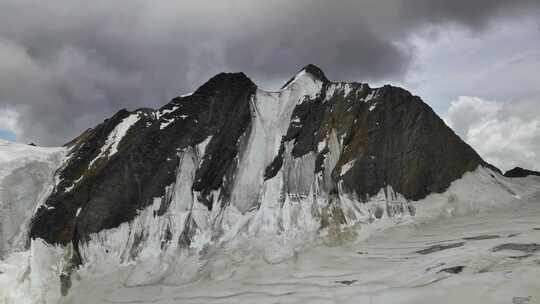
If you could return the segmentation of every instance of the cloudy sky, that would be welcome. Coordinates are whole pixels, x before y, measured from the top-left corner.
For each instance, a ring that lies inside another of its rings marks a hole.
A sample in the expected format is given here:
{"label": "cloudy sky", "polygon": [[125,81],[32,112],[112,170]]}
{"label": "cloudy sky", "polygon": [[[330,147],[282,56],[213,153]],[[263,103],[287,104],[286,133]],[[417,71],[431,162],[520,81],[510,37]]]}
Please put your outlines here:
{"label": "cloudy sky", "polygon": [[422,98],[436,110],[457,133],[479,151],[482,156],[504,170],[517,165],[540,170],[540,0],[337,0],[286,0],[160,1],[60,0],[54,1],[0,0],[0,138],[49,145],[60,145],[122,108],[156,107],[183,93],[190,92],[214,74],[221,71],[244,71],[260,86],[268,89],[277,88],[299,68],[309,63],[319,65],[330,79],[367,82],[377,85],[388,83],[403,86]]}

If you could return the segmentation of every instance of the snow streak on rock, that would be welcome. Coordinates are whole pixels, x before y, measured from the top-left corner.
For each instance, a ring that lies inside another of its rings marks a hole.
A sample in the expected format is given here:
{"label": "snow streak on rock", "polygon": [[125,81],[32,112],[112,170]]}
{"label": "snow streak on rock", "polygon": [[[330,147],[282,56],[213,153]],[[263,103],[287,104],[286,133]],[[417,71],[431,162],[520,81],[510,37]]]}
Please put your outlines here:
{"label": "snow streak on rock", "polygon": [[130,115],[121,121],[111,132],[107,138],[104,144],[101,148],[99,155],[95,159],[90,162],[89,167],[91,167],[98,160],[105,157],[111,157],[118,152],[118,146],[122,139],[133,124],[134,125],[139,119],[139,114],[135,113]]}

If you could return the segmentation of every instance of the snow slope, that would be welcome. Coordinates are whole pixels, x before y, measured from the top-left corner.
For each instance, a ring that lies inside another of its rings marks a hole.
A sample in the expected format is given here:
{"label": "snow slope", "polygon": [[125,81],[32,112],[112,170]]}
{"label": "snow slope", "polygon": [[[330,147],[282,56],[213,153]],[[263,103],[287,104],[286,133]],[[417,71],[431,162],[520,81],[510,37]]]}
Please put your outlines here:
{"label": "snow slope", "polygon": [[65,152],[63,148],[46,148],[8,142],[0,139],[0,257],[17,249],[23,248],[26,242],[25,238],[29,221],[38,203],[44,198],[54,184],[52,180],[54,170],[58,167]]}

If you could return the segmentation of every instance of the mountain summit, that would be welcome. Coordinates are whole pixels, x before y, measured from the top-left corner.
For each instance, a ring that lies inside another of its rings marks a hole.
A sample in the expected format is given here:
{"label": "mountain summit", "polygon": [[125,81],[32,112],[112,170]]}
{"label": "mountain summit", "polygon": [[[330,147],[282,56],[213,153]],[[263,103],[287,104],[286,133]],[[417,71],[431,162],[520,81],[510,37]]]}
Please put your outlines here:
{"label": "mountain summit", "polygon": [[480,166],[489,167],[472,148],[465,143],[419,98],[402,89],[390,86],[371,88],[365,83],[331,83],[317,66],[307,65],[278,92],[269,92],[259,89],[244,73],[219,73],[190,95],[176,98],[158,110],[143,109],[131,112],[123,110],[96,127],[88,130],[69,144],[69,157],[57,173],[59,182],[42,207],[38,209],[31,226],[31,236],[41,238],[51,243],[66,244],[132,220],[144,209],[160,200],[157,217],[167,213],[172,199],[170,189],[181,176],[188,174],[182,185],[189,193],[193,204],[199,204],[210,210],[234,206],[242,213],[258,208],[267,196],[271,184],[278,197],[273,198],[281,202],[288,197],[301,198],[316,190],[329,199],[344,194],[356,197],[359,204],[382,191],[391,190],[406,200],[418,200],[433,192],[442,192],[456,179]]}
{"label": "mountain summit", "polygon": [[326,77],[323,71],[318,67],[312,64],[309,64],[304,67],[294,76],[282,86],[282,89],[286,88],[288,85],[300,77],[304,75],[310,75],[310,77],[317,79],[325,83],[329,83],[330,82]]}
{"label": "mountain summit", "polygon": [[[434,193],[442,193],[466,173],[480,170],[497,185],[498,170],[485,162],[470,146],[465,143],[418,97],[403,89],[391,86],[374,88],[362,83],[331,82],[315,65],[307,65],[275,93],[259,89],[244,73],[223,73],[216,75],[190,95],[175,98],[159,109],[121,110],[98,126],[88,130],[67,144],[67,155],[55,175],[55,182],[33,216],[29,233],[31,239],[62,246],[68,257],[63,284],[69,287],[69,273],[79,265],[113,258],[115,264],[157,255],[175,257],[181,252],[203,257],[212,248],[240,243],[243,238],[263,235],[282,238],[279,244],[299,244],[323,231],[335,233],[358,223],[370,223],[382,218],[415,215],[415,209],[412,203]],[[282,251],[270,250],[268,254],[272,256]],[[100,253],[105,247],[107,254]]]}

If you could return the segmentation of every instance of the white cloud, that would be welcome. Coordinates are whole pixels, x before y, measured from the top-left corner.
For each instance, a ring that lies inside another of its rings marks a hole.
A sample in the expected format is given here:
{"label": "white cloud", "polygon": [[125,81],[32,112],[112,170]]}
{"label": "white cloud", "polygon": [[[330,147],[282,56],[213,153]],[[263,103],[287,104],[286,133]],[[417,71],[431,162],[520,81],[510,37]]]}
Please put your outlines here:
{"label": "white cloud", "polygon": [[19,113],[12,109],[6,108],[0,108],[0,129],[4,129],[9,130],[15,133],[17,130],[17,120],[19,116]]}
{"label": "white cloud", "polygon": [[502,170],[507,170],[516,166],[520,166],[540,171],[540,108],[537,101],[526,101],[506,103],[485,100],[477,97],[462,96],[452,102],[445,121],[487,161],[497,166]]}
{"label": "white cloud", "polygon": [[540,78],[534,76],[540,68],[540,33],[537,28],[538,17],[528,18],[523,18],[500,21],[481,34],[469,30],[461,27],[434,27],[435,39],[426,34],[422,35],[416,34],[410,39],[416,48],[414,64],[408,75],[404,85],[425,100],[438,112],[445,113],[451,101],[455,100],[460,96],[480,96],[486,99],[509,102],[523,100],[530,100],[540,97]]}

